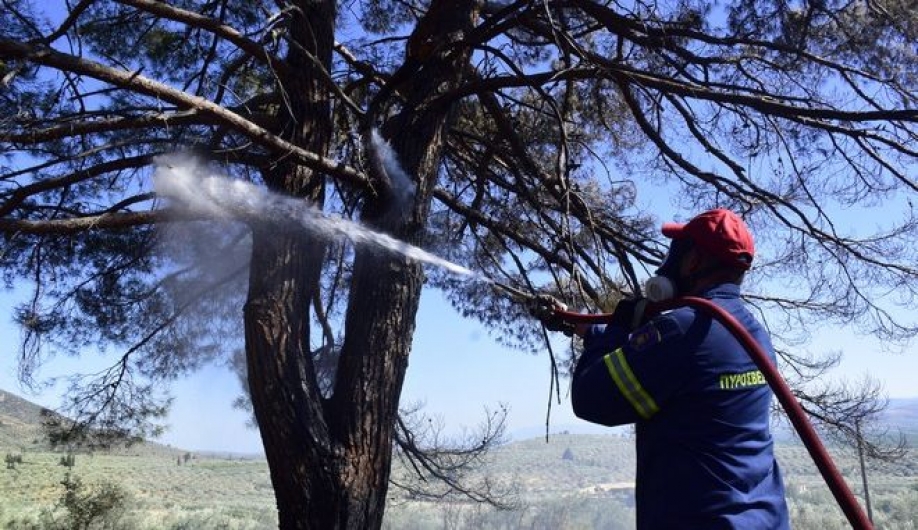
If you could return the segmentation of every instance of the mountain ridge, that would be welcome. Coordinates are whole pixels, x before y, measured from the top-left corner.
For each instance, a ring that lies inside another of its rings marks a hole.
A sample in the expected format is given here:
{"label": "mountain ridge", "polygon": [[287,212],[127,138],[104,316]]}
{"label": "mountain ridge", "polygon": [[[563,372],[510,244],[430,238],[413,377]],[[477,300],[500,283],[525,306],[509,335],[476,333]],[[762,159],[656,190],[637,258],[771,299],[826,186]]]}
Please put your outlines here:
{"label": "mountain ridge", "polygon": [[[49,415],[58,415],[54,411],[11,392],[0,389],[0,450],[9,451],[48,451],[52,450],[43,430],[42,424],[43,419]],[[126,444],[108,449],[109,452],[129,452],[133,454],[148,453],[173,453],[182,454],[183,450],[148,441]]]}
{"label": "mountain ridge", "polygon": [[[43,449],[47,448],[41,429],[42,412],[48,409],[14,393],[0,389],[0,447],[17,447],[38,446]],[[880,420],[882,425],[889,427],[891,431],[901,430],[913,439],[918,433],[918,397],[891,399]],[[585,422],[551,425],[549,437],[565,434],[586,435],[608,435],[619,436],[630,431],[628,426],[612,428],[600,426]],[[509,442],[516,442],[545,437],[545,425],[518,428],[508,434]],[[169,451],[179,451],[177,449],[153,442],[148,441],[143,444]],[[227,451],[214,451],[215,454],[223,454]],[[207,449],[195,452],[208,453]]]}

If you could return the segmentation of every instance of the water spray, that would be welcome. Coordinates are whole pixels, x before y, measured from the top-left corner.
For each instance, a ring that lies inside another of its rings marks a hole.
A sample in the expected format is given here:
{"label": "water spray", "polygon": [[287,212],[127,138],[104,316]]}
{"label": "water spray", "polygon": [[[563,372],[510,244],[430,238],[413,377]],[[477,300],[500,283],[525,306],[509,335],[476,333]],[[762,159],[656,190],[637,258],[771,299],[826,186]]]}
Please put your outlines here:
{"label": "water spray", "polygon": [[270,220],[285,224],[295,223],[303,230],[314,235],[331,239],[346,238],[356,245],[369,245],[403,255],[408,258],[442,268],[453,274],[479,281],[491,282],[488,278],[461,265],[451,262],[432,253],[388,235],[374,231],[352,220],[328,214],[303,200],[271,192],[253,184],[219,175],[195,160],[184,156],[158,159],[158,166],[154,176],[154,185],[158,193],[194,213],[202,214],[215,219],[235,220],[246,219]]}

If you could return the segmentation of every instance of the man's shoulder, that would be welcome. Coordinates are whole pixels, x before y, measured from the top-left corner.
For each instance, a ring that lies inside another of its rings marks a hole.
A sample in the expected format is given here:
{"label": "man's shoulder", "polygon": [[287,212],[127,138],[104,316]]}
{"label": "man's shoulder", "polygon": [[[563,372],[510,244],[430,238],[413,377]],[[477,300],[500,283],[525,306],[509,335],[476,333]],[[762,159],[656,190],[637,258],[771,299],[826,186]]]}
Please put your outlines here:
{"label": "man's shoulder", "polygon": [[649,336],[655,337],[655,340],[651,341],[654,345],[680,339],[684,336],[691,323],[693,318],[683,310],[689,308],[677,308],[677,309],[656,315],[643,325],[635,330],[631,335],[631,340],[632,344],[642,342],[642,337]]}
{"label": "man's shoulder", "polygon": [[711,316],[693,307],[684,306],[678,307],[654,317],[648,324],[660,332],[661,343],[669,343],[678,342],[681,347],[696,347],[705,341],[711,329]]}
{"label": "man's shoulder", "polygon": [[680,333],[684,333],[691,325],[697,317],[697,310],[688,306],[681,306],[657,315],[650,321],[665,327],[674,327],[678,329]]}

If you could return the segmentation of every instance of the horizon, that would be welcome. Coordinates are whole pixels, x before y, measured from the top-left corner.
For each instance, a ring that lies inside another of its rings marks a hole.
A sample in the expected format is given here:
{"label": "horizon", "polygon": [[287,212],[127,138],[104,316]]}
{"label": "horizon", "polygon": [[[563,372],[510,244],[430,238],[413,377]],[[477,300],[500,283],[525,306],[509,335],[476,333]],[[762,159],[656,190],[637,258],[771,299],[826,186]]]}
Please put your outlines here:
{"label": "horizon", "polygon": [[[553,424],[546,440],[545,425],[532,425],[509,431],[497,446],[503,446],[516,443],[542,440],[550,444],[553,438],[560,436],[594,436],[616,438],[626,438],[632,436],[631,426],[606,427],[582,421],[574,423],[563,423]],[[904,411],[910,413],[906,422],[900,432],[908,436],[918,436],[918,396],[890,398],[888,408],[884,410],[884,415]],[[192,448],[172,444],[160,439],[145,439],[140,443],[157,445],[169,449],[211,456],[229,455],[235,457],[264,457],[264,451],[240,451],[215,448]],[[777,445],[802,445],[801,441],[795,434],[791,425],[782,422],[781,427],[772,430]],[[0,403],[4,400],[4,394],[20,399],[35,407],[43,407],[27,398],[4,388],[0,388]],[[882,418],[879,422],[883,425],[898,418]],[[823,444],[832,445],[833,441],[823,439]],[[253,434],[257,436],[257,432],[253,430]]]}
{"label": "horizon", "polygon": [[[425,415],[443,424],[444,433],[453,437],[467,436],[485,419],[486,410],[495,411],[503,404],[509,408],[505,435],[517,440],[522,432],[544,437],[550,372],[548,355],[544,352],[534,355],[498,344],[483,325],[457,315],[439,293],[427,289],[422,296],[413,346],[402,394],[401,407],[423,401]],[[170,389],[175,399],[166,420],[169,426],[164,435],[151,441],[192,451],[228,452],[246,454],[263,452],[259,432],[246,426],[248,414],[231,406],[241,391],[237,378],[227,367],[209,364],[190,376],[176,380]],[[884,384],[884,395],[891,399],[918,399],[909,374],[913,373],[917,362],[904,346],[903,353],[884,352],[874,355],[874,351],[883,349],[874,339],[857,335],[848,330],[824,329],[814,335],[808,351],[845,351],[840,367],[828,372],[833,379],[858,380],[869,374]],[[569,379],[561,379],[561,403],[551,402],[550,433],[562,430],[602,434],[616,429],[590,424],[573,416],[567,394]],[[15,355],[6,355],[0,375],[0,388],[48,408],[56,408],[61,390],[50,386],[37,395],[23,389],[16,378]],[[57,357],[42,371],[42,375],[53,376],[87,368],[84,361],[99,362],[99,355],[88,355],[81,359]],[[11,315],[11,296],[0,296],[0,314]],[[0,335],[10,337],[13,326],[8,322],[0,322]],[[566,339],[553,337],[555,350],[565,347]]]}
{"label": "horizon", "polygon": [[[594,436],[616,438],[630,437],[631,433],[628,426],[604,427],[580,421],[576,423],[553,424],[547,440],[544,425],[535,425],[520,428],[508,433],[498,446],[541,440],[551,444],[554,437],[573,436]],[[251,458],[264,456],[264,450],[248,451],[241,451],[216,448],[193,448],[172,444],[160,439],[144,439],[141,443],[158,445],[168,449],[187,452],[204,456],[220,457],[225,456]],[[883,412],[907,410],[915,415],[909,421],[901,432],[908,436],[918,436],[918,396],[890,398],[889,403],[890,407]],[[773,431],[776,445],[802,445],[801,440],[794,434],[790,425],[783,425],[781,429]],[[25,401],[37,407],[41,405],[5,388],[0,388],[0,391]],[[823,443],[831,446],[832,441],[823,439]],[[891,417],[880,421],[892,421]],[[258,435],[253,429],[253,435]]]}

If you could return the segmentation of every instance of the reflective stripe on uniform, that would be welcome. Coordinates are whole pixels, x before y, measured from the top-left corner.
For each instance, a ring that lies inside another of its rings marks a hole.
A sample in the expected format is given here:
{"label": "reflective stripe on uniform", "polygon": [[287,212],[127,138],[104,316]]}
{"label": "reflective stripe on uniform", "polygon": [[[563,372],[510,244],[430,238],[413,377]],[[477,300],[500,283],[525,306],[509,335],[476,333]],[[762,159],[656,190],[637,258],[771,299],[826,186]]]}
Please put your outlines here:
{"label": "reflective stripe on uniform", "polygon": [[621,349],[606,355],[603,359],[609,373],[622,395],[626,398],[641,417],[647,420],[660,410],[655,402],[638,381],[627,362]]}

